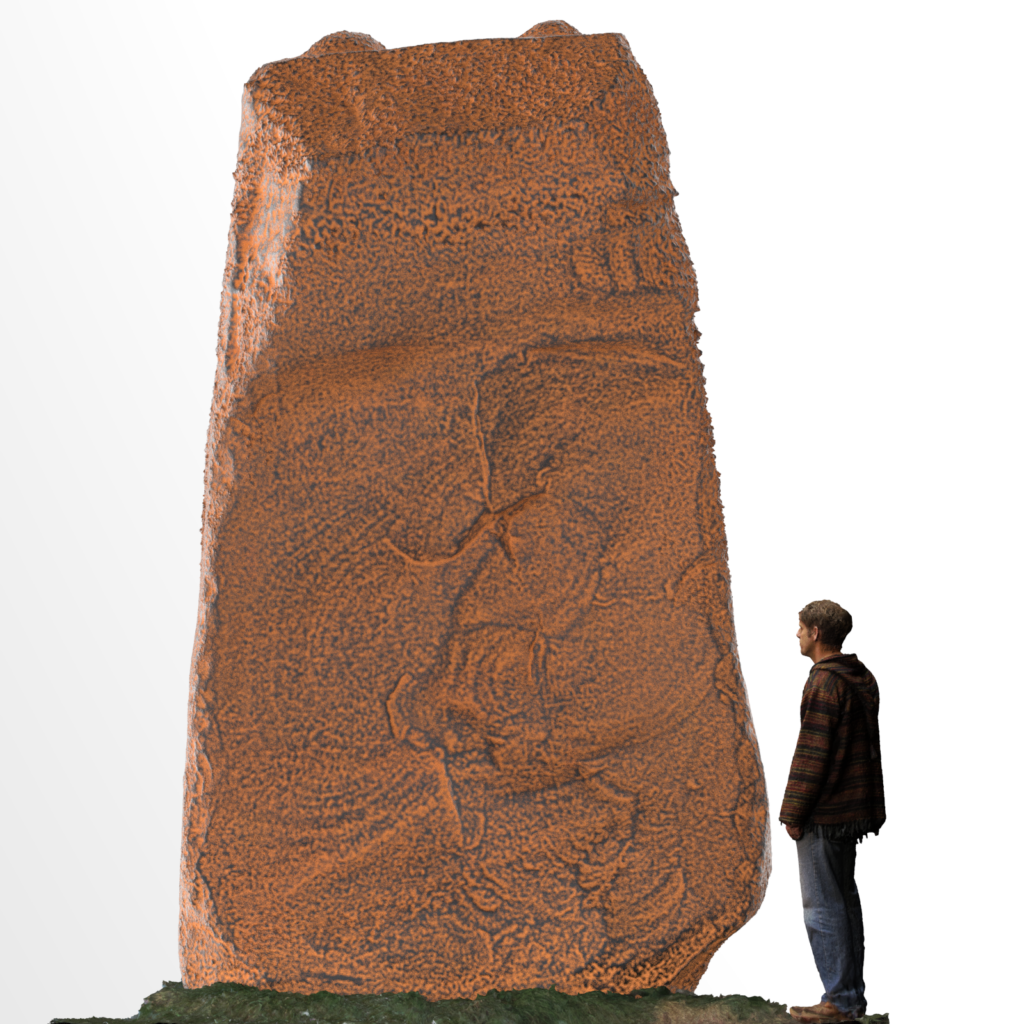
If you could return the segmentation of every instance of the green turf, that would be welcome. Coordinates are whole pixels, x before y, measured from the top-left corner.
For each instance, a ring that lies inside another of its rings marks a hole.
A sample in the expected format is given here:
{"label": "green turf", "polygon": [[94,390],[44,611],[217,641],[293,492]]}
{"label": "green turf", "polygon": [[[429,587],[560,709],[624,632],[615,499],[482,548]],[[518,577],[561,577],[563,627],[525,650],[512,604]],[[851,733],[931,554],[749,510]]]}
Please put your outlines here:
{"label": "green turf", "polygon": [[[725,1024],[793,1021],[783,1005],[755,997],[733,995],[718,997],[697,995],[660,988],[641,990],[629,995],[592,992],[570,997],[553,989],[492,991],[473,1000],[461,999],[432,1002],[415,993],[367,995],[338,995],[324,992],[308,996],[222,983],[187,991],[180,982],[165,982],[161,990],[148,997],[134,1018],[56,1018],[51,1024],[124,1024],[128,1020],[144,1024]],[[873,1024],[888,1024],[888,1014],[872,1014],[862,1019]]]}

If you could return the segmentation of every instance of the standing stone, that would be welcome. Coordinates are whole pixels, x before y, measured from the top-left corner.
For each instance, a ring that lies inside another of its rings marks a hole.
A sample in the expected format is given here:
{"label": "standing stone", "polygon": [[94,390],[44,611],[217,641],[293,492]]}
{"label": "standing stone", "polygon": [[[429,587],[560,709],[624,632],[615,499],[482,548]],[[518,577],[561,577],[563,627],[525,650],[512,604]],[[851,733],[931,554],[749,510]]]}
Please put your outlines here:
{"label": "standing stone", "polygon": [[186,987],[228,981],[305,993],[418,990],[430,998],[470,997],[490,989],[554,986],[568,993],[659,985],[694,988],[715,949],[758,910],[770,868],[764,780],[736,652],[721,506],[697,343],[694,271],[674,212],[666,143],[653,94],[622,35],[582,35],[560,21],[537,26],[521,37],[386,49],[365,34],[329,35],[301,57],[263,66],[246,85],[207,463],[201,598],[191,691],[181,894],[181,960]]}

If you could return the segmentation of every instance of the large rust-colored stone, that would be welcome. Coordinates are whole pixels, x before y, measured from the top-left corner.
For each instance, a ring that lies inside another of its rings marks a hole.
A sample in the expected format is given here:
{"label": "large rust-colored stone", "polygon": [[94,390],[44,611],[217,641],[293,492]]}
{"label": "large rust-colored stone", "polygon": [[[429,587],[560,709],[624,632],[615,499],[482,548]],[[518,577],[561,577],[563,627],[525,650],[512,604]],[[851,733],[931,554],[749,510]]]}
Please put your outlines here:
{"label": "large rust-colored stone", "polygon": [[768,874],[767,814],[762,772],[735,648],[722,517],[697,342],[694,274],[673,208],[666,143],[651,89],[621,35],[581,36],[564,23],[545,23],[521,37],[386,50],[367,35],[327,36],[301,57],[264,66],[247,83],[208,452],[200,612],[193,672],[183,854],[181,952],[186,986],[231,981],[303,992],[420,991],[430,997],[472,996],[492,988],[694,987],[716,947],[758,909]]}

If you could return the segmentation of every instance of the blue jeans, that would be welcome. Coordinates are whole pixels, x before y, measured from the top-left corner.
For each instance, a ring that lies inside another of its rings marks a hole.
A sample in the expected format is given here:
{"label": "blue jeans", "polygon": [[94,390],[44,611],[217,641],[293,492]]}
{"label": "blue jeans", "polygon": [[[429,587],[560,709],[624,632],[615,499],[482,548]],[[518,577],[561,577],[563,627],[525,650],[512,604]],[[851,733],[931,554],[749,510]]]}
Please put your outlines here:
{"label": "blue jeans", "polygon": [[861,905],[854,877],[857,844],[853,841],[832,841],[806,832],[797,843],[804,920],[817,969],[825,989],[822,1000],[832,1002],[839,1010],[861,1016],[866,1013],[863,974],[864,944]]}

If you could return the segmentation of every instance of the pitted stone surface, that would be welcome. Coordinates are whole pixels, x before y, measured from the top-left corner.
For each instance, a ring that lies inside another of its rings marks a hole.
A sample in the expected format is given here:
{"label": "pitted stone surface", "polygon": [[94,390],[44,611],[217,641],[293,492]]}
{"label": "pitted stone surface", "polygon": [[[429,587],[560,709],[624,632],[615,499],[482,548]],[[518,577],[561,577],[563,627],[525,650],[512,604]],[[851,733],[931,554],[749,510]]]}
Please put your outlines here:
{"label": "pitted stone surface", "polygon": [[673,207],[666,143],[651,90],[624,39],[548,21],[517,37],[389,49],[359,32],[327,35],[301,57],[264,66],[247,83],[208,450],[201,600],[192,683],[182,871],[181,957],[187,987],[226,980],[296,992],[419,991],[433,999],[550,985],[567,992],[663,985],[693,988],[716,948],[760,906],[769,867],[764,782],[735,647],[722,516],[697,342],[695,277]]}

